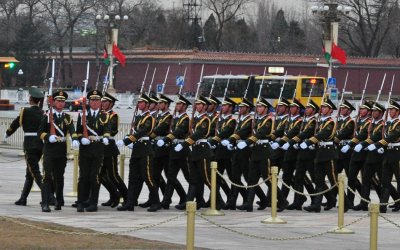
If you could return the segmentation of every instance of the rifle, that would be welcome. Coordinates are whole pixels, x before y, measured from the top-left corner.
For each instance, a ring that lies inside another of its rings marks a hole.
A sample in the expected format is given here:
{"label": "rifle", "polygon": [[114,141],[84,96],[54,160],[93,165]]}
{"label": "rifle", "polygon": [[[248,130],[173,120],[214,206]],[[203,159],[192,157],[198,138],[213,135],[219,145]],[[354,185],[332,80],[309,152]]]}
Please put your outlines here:
{"label": "rifle", "polygon": [[284,88],[284,87],[286,83],[287,76],[287,72],[286,70],[284,77],[283,83],[281,88],[280,90],[280,94],[277,102],[275,108],[275,120],[277,119],[278,115],[277,108],[279,104],[281,101]]}
{"label": "rifle", "polygon": [[82,131],[83,137],[88,138],[88,133],[86,117],[87,110],[86,103],[87,99],[86,98],[87,87],[89,79],[90,63],[88,60],[87,64],[86,79],[82,82],[84,82],[84,87],[82,101],[82,123],[83,133]]}
{"label": "rifle", "polygon": [[[309,101],[310,102],[314,86],[314,84],[312,84],[308,97],[306,105],[308,105]],[[303,121],[300,128],[300,133],[303,129],[304,121],[306,117],[306,112],[304,112],[302,121]]]}
{"label": "rifle", "polygon": [[189,122],[189,131],[190,137],[193,133],[193,131],[192,129],[194,116],[196,109],[194,104],[198,97],[198,94],[200,87],[203,75],[204,69],[204,63],[202,66],[199,82],[197,84],[197,90],[196,90],[194,102],[192,106],[192,113]]}
{"label": "rifle", "polygon": [[314,131],[314,135],[316,132],[317,128],[318,128],[321,117],[322,107],[321,107],[326,97],[327,92],[328,88],[328,84],[326,84],[321,101],[320,108],[318,114],[318,119],[317,117]]}
{"label": "rifle", "polygon": [[390,104],[390,101],[392,93],[393,86],[394,84],[395,74],[393,74],[390,90],[388,95],[388,99],[386,108],[384,117],[384,121],[382,131],[382,138],[384,138],[385,128],[386,123],[388,118],[388,108]]}
{"label": "rifle", "polygon": [[344,86],[342,92],[341,98],[339,103],[337,116],[336,117],[336,122],[338,122],[340,115],[341,108],[339,107],[342,105],[344,97],[344,94],[346,87],[348,79],[348,73],[349,73],[347,70]]}
{"label": "rifle", "polygon": [[[99,80],[102,67],[102,64],[100,64],[100,65],[97,76],[95,88],[96,90],[98,87]],[[104,90],[104,86],[103,89],[103,95],[105,91]],[[108,75],[108,70],[107,73]]]}
{"label": "rifle", "polygon": [[[360,101],[359,107],[358,111],[363,104],[364,102],[364,97],[368,83],[369,78],[369,74],[368,72],[364,86],[364,88],[362,92],[361,100]],[[359,111],[356,117],[353,135],[354,138],[354,134],[355,135],[358,128],[358,123],[360,118]]]}
{"label": "rifle", "polygon": [[50,134],[52,135],[56,135],[56,133],[53,118],[53,103],[52,92],[54,80],[55,66],[55,61],[53,58],[52,63],[52,75],[50,79],[50,83],[48,93],[49,112],[48,121],[49,121],[50,129]]}
{"label": "rifle", "polygon": [[109,78],[108,80],[109,76],[109,73],[111,69],[110,67],[109,67],[106,74],[105,78],[103,82],[103,87],[102,94],[104,95],[108,88],[109,82]]}
{"label": "rifle", "polygon": [[161,93],[164,93],[164,88],[168,77],[170,66],[168,66],[164,81],[162,84],[162,88]]}
{"label": "rifle", "polygon": [[[187,69],[187,66],[186,66],[184,71],[183,80],[184,82],[185,78]],[[184,85],[181,85],[179,89],[179,94],[180,96],[183,86]]]}
{"label": "rifle", "polygon": [[[146,70],[143,81],[142,82],[139,94],[139,99],[141,95],[142,95],[145,83],[145,79],[146,80],[149,67],[149,65],[148,63]],[[138,108],[137,103],[135,109],[132,119],[131,124],[131,132],[134,127],[135,123],[138,110]],[[155,67],[153,74],[152,82],[153,82],[154,76],[156,69]],[[150,87],[149,90],[150,92]]]}
{"label": "rifle", "polygon": [[217,75],[218,73],[218,69],[220,68],[217,67],[215,75],[211,88],[210,92],[209,97],[210,98],[212,94],[216,80]]}
{"label": "rifle", "polygon": [[261,96],[262,89],[264,82],[266,70],[266,68],[265,66],[263,73],[263,77],[260,85],[259,92],[257,98],[256,103],[258,102]]}
{"label": "rifle", "polygon": [[[225,99],[229,86],[230,81],[232,74],[231,76],[231,71],[228,78],[227,84],[224,91],[223,100]],[[218,128],[218,121],[215,127],[215,134],[217,134]],[[221,108],[218,113],[218,117],[221,117],[221,114],[222,108]],[[210,96],[211,98],[211,93]]]}
{"label": "rifle", "polygon": [[245,92],[243,98],[246,98],[249,86],[250,86],[250,83],[252,79],[252,72],[249,77],[249,78],[246,89],[245,88]]}
{"label": "rifle", "polygon": [[[147,94],[149,95],[151,90],[152,85],[154,80],[154,77],[156,72],[156,68],[154,68],[152,79],[150,84],[149,87]],[[142,93],[143,92],[140,92],[140,96]]]}
{"label": "rifle", "polygon": [[[376,103],[378,103],[380,97],[384,84],[386,76],[386,73],[385,73],[382,81],[381,86],[376,99],[375,102]],[[372,121],[369,125],[368,130],[368,139],[370,136],[370,132],[372,125]],[[392,84],[393,84],[394,79],[394,75],[393,77]]]}

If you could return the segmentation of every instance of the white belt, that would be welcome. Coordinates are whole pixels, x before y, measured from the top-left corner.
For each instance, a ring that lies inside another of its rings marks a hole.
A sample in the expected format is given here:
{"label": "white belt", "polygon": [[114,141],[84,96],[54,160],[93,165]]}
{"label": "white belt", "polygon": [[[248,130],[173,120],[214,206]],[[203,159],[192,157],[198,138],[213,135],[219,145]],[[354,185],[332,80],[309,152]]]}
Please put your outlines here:
{"label": "white belt", "polygon": [[149,139],[149,137],[142,137],[137,141],[148,141]]}
{"label": "white belt", "polygon": [[23,134],[25,135],[23,136],[37,136],[37,132],[27,132]]}
{"label": "white belt", "polygon": [[390,143],[388,144],[388,148],[391,149],[391,148],[400,146],[400,142],[396,142],[398,143]]}
{"label": "white belt", "polygon": [[164,138],[165,137],[159,136],[158,136],[153,139],[155,140],[160,140]]}
{"label": "white belt", "polygon": [[91,135],[87,138],[91,141],[100,141],[103,137],[104,136],[99,136]]}
{"label": "white belt", "polygon": [[200,139],[196,141],[196,144],[202,143],[206,143],[207,141],[207,139]]}
{"label": "white belt", "polygon": [[237,143],[244,142],[246,142],[246,140],[238,140]]}
{"label": "white belt", "polygon": [[331,141],[327,142],[319,142],[319,146],[328,146],[333,145],[333,142]]}
{"label": "white belt", "polygon": [[265,140],[259,140],[255,143],[258,144],[264,144],[269,143],[269,140],[267,139],[263,139]]}
{"label": "white belt", "polygon": [[174,138],[173,143],[180,143],[185,141],[185,139],[175,139]]}

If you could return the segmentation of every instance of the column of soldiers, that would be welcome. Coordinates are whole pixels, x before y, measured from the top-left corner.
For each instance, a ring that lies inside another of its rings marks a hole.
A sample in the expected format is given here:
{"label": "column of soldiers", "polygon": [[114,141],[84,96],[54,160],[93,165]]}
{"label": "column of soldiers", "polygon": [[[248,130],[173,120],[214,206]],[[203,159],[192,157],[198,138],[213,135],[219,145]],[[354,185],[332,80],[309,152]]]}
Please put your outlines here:
{"label": "column of soldiers", "polygon": [[[170,208],[175,189],[180,199],[175,209],[185,209],[185,202],[196,200],[198,208],[208,207],[204,197],[204,187],[211,187],[210,161],[217,161],[220,174],[226,171],[229,178],[235,185],[230,186],[219,176],[217,182],[217,209],[223,209],[253,211],[254,198],[258,197],[259,210],[265,209],[270,203],[271,181],[266,181],[268,192],[263,191],[265,187],[256,185],[260,179],[269,179],[271,166],[278,166],[282,173],[282,178],[285,183],[278,191],[278,211],[289,210],[302,210],[306,197],[295,193],[293,203],[288,203],[289,186],[302,193],[305,186],[309,193],[319,193],[304,210],[310,212],[333,209],[337,204],[337,174],[344,171],[350,180],[345,202],[345,209],[366,210],[372,184],[376,190],[382,203],[387,203],[391,195],[394,200],[399,200],[400,124],[399,117],[400,105],[392,99],[387,109],[378,103],[363,102],[355,120],[350,115],[356,109],[346,100],[340,104],[337,117],[331,114],[337,109],[331,99],[325,99],[320,106],[311,100],[304,106],[296,99],[291,102],[283,98],[277,104],[275,114],[271,113],[272,105],[262,97],[255,103],[245,98],[238,104],[226,96],[221,103],[217,98],[200,96],[195,100],[192,116],[187,115],[187,109],[191,104],[184,96],[178,95],[172,115],[168,108],[173,100],[162,94],[158,97],[141,94],[137,104],[139,113],[134,119],[131,131],[124,139],[116,141],[112,138],[118,133],[119,118],[112,108],[117,99],[111,95],[94,90],[88,93],[89,107],[86,113],[79,113],[76,130],[71,116],[62,111],[68,95],[62,91],[53,93],[54,102],[52,112],[44,113],[37,105],[37,99],[43,98],[43,94],[32,88],[31,93],[31,108],[22,109],[20,114],[7,131],[7,138],[21,125],[25,132],[24,149],[26,153],[27,165],[26,181],[21,197],[15,204],[24,206],[34,179],[42,189],[42,212],[49,212],[53,193],[55,193],[55,210],[60,210],[64,204],[63,191],[66,160],[66,136],[70,134],[73,148],[79,148],[79,170],[78,199],[75,205],[78,212],[94,212],[98,210],[98,203],[100,184],[104,185],[110,194],[110,199],[101,205],[116,207],[123,197],[123,203],[116,209],[120,211],[133,211],[145,182],[149,190],[148,202],[140,204],[151,212]],[[118,147],[127,146],[132,150],[129,165],[129,180],[127,188],[117,171]],[[365,200],[354,206],[354,195],[350,189],[358,191]],[[180,170],[188,183],[187,191],[177,179]],[[38,163],[43,153],[43,176],[41,176]],[[400,211],[400,203],[392,205],[393,211]],[[240,108],[237,119],[233,114],[236,105]],[[393,174],[397,181],[397,188],[391,184]],[[221,188],[226,195],[226,204],[220,193]],[[236,204],[240,192],[243,204]],[[386,212],[388,207],[382,204],[380,212]],[[253,187],[245,189],[240,187],[244,183]],[[389,114],[387,121],[382,120],[385,112]],[[356,178],[361,171],[362,182]],[[325,184],[326,176],[331,185]],[[160,200],[159,189],[164,195]],[[51,126],[55,126],[55,132],[51,132]],[[327,203],[322,202],[324,195]]]}

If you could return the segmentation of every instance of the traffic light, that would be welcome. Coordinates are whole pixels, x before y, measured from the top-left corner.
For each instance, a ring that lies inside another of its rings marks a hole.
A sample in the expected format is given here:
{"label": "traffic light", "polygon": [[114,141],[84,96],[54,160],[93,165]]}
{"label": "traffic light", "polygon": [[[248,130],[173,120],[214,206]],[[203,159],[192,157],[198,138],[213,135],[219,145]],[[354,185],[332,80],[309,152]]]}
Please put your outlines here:
{"label": "traffic light", "polygon": [[11,63],[5,63],[4,66],[5,69],[13,69],[14,68],[16,64],[13,62],[9,62]]}

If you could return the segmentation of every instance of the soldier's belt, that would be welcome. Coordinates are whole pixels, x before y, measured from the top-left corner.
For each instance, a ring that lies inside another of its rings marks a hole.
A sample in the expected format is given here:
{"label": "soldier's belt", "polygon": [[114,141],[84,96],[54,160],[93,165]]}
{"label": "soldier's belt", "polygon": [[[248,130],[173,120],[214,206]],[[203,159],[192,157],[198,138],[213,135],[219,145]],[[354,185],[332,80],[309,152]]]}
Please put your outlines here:
{"label": "soldier's belt", "polygon": [[25,131],[24,136],[37,136],[37,132],[26,132]]}
{"label": "soldier's belt", "polygon": [[319,142],[318,145],[324,147],[325,146],[329,146],[333,145],[333,141],[328,141],[330,142]]}
{"label": "soldier's belt", "polygon": [[388,145],[388,149],[392,149],[400,146],[400,142],[396,143],[389,143]]}
{"label": "soldier's belt", "polygon": [[206,143],[207,141],[207,139],[200,139],[196,141],[196,145],[202,143]]}
{"label": "soldier's belt", "polygon": [[267,139],[263,139],[265,140],[259,140],[255,143],[258,144],[265,144],[269,143],[269,140]]}
{"label": "soldier's belt", "polygon": [[347,139],[349,140],[341,140],[339,144],[339,145],[343,146],[349,144],[347,143],[351,142],[351,139]]}
{"label": "soldier's belt", "polygon": [[137,140],[139,141],[147,141],[151,138],[147,137],[141,137],[141,138]]}
{"label": "soldier's belt", "polygon": [[176,143],[181,143],[185,141],[185,139],[175,139],[171,142]]}
{"label": "soldier's belt", "polygon": [[57,142],[65,142],[66,141],[66,137],[57,137]]}
{"label": "soldier's belt", "polygon": [[93,142],[94,141],[99,141],[104,137],[102,136],[96,136],[92,135],[88,137],[89,140]]}
{"label": "soldier's belt", "polygon": [[155,141],[163,139],[165,137],[161,136],[158,136],[153,139],[155,140],[157,140]]}

